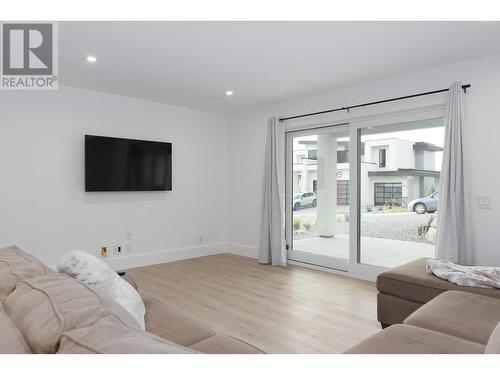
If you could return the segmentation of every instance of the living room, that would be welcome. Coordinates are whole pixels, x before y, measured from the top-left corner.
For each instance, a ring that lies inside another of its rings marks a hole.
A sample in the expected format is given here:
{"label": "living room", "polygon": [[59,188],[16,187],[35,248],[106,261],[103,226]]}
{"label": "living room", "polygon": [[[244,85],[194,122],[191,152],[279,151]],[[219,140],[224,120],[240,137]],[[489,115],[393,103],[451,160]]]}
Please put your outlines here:
{"label": "living room", "polygon": [[[220,354],[197,356],[226,366],[236,359],[262,367],[270,357],[274,366],[309,366],[314,357],[294,354],[328,354],[325,360],[355,366],[360,354],[456,354],[432,357],[425,365],[448,366],[451,358],[482,367],[482,356],[455,356],[461,354],[500,354],[500,259],[496,237],[500,180],[495,166],[500,74],[500,23],[493,9],[461,8],[454,17],[399,14],[354,19],[346,7],[346,19],[324,20],[321,14],[300,17],[293,5],[278,18],[279,7],[264,8],[245,15],[230,7],[223,17],[220,8],[172,8],[172,15],[152,6],[147,14],[130,4],[113,16],[113,6],[90,5],[82,15],[62,4],[58,15],[47,16],[48,10],[29,15],[13,8],[1,23],[0,158],[0,312],[1,352],[13,367],[19,364],[15,354],[93,354],[122,354],[131,365],[148,361],[148,354],[168,354],[156,360],[178,365],[185,361],[175,354]],[[388,370],[400,371],[405,362],[400,356]],[[66,356],[68,363],[84,361],[87,356]],[[385,360],[377,355],[365,363]]]}

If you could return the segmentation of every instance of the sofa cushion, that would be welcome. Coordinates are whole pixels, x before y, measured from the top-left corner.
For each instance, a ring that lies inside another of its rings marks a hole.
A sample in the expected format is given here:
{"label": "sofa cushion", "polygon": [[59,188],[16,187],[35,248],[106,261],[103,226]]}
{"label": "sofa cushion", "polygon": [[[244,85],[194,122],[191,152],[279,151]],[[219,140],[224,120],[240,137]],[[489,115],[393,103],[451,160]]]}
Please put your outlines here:
{"label": "sofa cushion", "polygon": [[9,317],[5,312],[1,304],[0,305],[0,333],[1,337],[0,342],[0,354],[27,354],[31,353],[31,351],[20,333],[12,322]]}
{"label": "sofa cushion", "polygon": [[61,342],[58,353],[61,354],[190,354],[197,353],[196,351],[183,347],[133,327],[126,326],[114,316],[107,316],[100,319],[91,326],[66,332],[62,335]]}
{"label": "sofa cushion", "polygon": [[499,322],[491,335],[489,339],[486,347],[485,354],[500,354],[500,322]]}
{"label": "sofa cushion", "polygon": [[491,334],[500,320],[500,299],[469,293],[457,291],[447,291],[432,300],[410,315],[403,323],[440,332],[486,345]]}
{"label": "sofa cushion", "polygon": [[397,324],[385,329],[363,341],[345,352],[348,354],[480,354],[484,352],[486,346],[472,342],[438,332],[408,325],[403,325]]}
{"label": "sofa cushion", "polygon": [[420,258],[403,265],[386,271],[380,274],[377,278],[377,288],[380,292],[421,303],[426,303],[443,292],[449,290],[457,290],[484,295],[496,298],[500,298],[500,289],[493,289],[469,287],[460,287],[447,281],[440,279],[432,274],[426,273],[425,266],[427,258]]}
{"label": "sofa cushion", "polygon": [[34,353],[56,353],[61,336],[63,332],[92,325],[101,317],[112,314],[129,326],[138,327],[137,322],[122,308],[114,302],[103,298],[86,286],[66,275],[53,273],[46,276],[34,277],[18,282],[15,290],[5,299],[4,304],[5,311],[19,330]]}
{"label": "sofa cushion", "polygon": [[145,318],[146,326],[146,330],[164,339],[183,346],[190,346],[215,335],[213,331],[194,320],[180,314],[156,299],[145,297],[144,301],[146,308],[146,314]]}
{"label": "sofa cushion", "polygon": [[215,335],[191,346],[190,348],[202,353],[209,354],[263,354],[263,352],[251,345],[247,343],[232,337],[223,335]]}
{"label": "sofa cushion", "polygon": [[18,281],[37,276],[47,275],[51,270],[37,259],[21,250],[16,246],[11,246],[0,249],[0,302],[14,290]]}

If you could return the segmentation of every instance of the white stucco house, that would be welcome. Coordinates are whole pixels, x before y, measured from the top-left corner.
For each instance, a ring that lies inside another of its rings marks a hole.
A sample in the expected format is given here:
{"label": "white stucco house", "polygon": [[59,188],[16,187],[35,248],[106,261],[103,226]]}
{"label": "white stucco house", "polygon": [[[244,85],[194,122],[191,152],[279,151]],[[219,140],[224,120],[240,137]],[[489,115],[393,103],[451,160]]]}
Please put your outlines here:
{"label": "white stucco house", "polygon": [[[436,152],[442,152],[442,148],[427,142],[416,142],[395,138],[368,140],[361,143],[361,168],[360,172],[361,180],[360,184],[361,206],[362,210],[377,206],[405,206],[409,201],[428,195],[437,189],[439,182],[440,174],[439,167],[436,163]],[[299,140],[293,152],[293,181],[294,193],[317,191],[318,187],[318,140]],[[347,205],[349,201],[349,182],[350,178],[349,163],[349,141],[337,140],[336,145],[336,162],[327,165],[336,165],[337,190],[336,195],[337,205]]]}

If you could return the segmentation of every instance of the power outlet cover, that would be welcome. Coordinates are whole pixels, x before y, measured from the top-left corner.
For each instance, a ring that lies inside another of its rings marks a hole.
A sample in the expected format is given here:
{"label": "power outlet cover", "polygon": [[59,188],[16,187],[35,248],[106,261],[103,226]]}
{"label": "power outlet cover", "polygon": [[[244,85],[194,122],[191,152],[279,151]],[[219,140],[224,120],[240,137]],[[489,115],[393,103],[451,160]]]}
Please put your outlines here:
{"label": "power outlet cover", "polygon": [[480,209],[491,209],[492,207],[491,201],[491,197],[487,196],[478,196],[477,199],[477,208]]}

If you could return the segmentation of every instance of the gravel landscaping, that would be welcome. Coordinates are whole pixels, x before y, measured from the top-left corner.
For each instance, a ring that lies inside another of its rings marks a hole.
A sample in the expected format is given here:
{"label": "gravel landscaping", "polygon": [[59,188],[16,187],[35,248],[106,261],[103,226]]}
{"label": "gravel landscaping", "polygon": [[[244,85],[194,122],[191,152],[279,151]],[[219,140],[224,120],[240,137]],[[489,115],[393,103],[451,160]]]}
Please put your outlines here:
{"label": "gravel landscaping", "polygon": [[[424,237],[418,234],[419,227],[428,223],[430,214],[418,214],[411,212],[397,212],[391,213],[377,212],[371,213],[363,213],[361,217],[361,236],[390,239],[418,242],[429,243]],[[294,238],[298,239],[318,236],[316,226],[315,228],[316,218],[316,208],[307,208],[298,211],[294,211],[294,219],[300,220],[300,229],[295,232]],[[336,228],[336,234],[348,234],[349,222],[338,222]],[[305,230],[304,225],[311,226],[309,231]]]}

